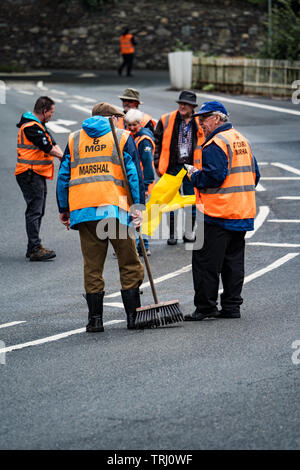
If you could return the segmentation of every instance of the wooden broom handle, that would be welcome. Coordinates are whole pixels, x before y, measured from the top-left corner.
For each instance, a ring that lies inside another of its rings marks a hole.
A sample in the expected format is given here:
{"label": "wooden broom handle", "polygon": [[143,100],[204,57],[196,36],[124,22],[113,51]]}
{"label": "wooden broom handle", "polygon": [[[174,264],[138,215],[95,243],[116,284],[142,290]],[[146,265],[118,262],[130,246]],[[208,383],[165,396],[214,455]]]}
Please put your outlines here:
{"label": "wooden broom handle", "polygon": [[[112,117],[109,117],[109,121],[113,136],[118,155],[119,160],[121,165],[122,171],[124,177],[126,190],[127,190],[128,196],[129,205],[132,206],[133,204],[133,200],[127,176],[127,174],[123,158],[122,157],[120,148],[115,128]],[[155,304],[159,304],[158,300],[151,270],[143,239],[140,230],[140,226],[135,230],[137,230],[142,251],[144,259],[151,288]]]}

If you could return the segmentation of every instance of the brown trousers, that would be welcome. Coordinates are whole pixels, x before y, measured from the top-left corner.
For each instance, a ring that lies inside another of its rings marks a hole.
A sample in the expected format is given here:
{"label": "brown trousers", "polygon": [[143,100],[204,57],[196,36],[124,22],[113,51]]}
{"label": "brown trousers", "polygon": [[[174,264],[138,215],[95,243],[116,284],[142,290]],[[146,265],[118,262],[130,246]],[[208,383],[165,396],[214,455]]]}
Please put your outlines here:
{"label": "brown trousers", "polygon": [[118,259],[121,286],[123,290],[139,287],[143,281],[144,277],[144,268],[137,254],[135,239],[132,239],[128,234],[128,228],[120,224],[117,219],[109,219],[111,223],[115,224],[116,229],[114,234],[109,233],[106,239],[100,239],[96,232],[99,221],[92,221],[79,224],[79,229],[81,245],[81,249],[84,261],[84,284],[86,292],[91,294],[100,292],[104,290],[105,283],[103,277],[104,265],[108,248],[108,241],[110,241]]}

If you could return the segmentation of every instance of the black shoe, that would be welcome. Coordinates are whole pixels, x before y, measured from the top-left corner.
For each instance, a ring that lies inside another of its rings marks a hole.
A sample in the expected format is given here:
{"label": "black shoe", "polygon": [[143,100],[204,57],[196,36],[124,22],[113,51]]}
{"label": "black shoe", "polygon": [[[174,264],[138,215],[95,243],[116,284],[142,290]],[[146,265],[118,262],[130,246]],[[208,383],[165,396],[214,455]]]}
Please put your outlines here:
{"label": "black shoe", "polygon": [[[151,252],[149,248],[146,248],[146,252],[147,256],[151,256]],[[143,253],[141,249],[139,247],[138,252],[138,254],[141,258],[143,255]]]}
{"label": "black shoe", "polygon": [[103,305],[104,291],[92,294],[86,294],[86,299],[88,306],[89,310],[88,317],[88,323],[86,326],[86,332],[104,332],[103,321]]}
{"label": "black shoe", "polygon": [[225,319],[232,318],[241,318],[241,316],[240,312],[234,312],[223,310],[221,310],[218,315],[215,315],[219,318],[227,318]]}
{"label": "black shoe", "polygon": [[177,239],[173,238],[169,238],[167,241],[168,246],[169,245],[172,245],[173,246],[177,244]]}
{"label": "black shoe", "polygon": [[130,329],[136,329],[135,323],[136,315],[136,308],[137,308],[141,306],[140,297],[140,292],[139,288],[130,288],[132,289],[121,290],[121,294],[123,302],[127,317],[127,328]]}
{"label": "black shoe", "polygon": [[184,321],[201,321],[206,318],[214,318],[218,316],[218,312],[202,313],[195,311],[194,313],[190,314],[184,316]]}
{"label": "black shoe", "polygon": [[196,236],[195,236],[192,238],[187,238],[184,234],[183,238],[183,242],[186,243],[194,243],[196,240]]}

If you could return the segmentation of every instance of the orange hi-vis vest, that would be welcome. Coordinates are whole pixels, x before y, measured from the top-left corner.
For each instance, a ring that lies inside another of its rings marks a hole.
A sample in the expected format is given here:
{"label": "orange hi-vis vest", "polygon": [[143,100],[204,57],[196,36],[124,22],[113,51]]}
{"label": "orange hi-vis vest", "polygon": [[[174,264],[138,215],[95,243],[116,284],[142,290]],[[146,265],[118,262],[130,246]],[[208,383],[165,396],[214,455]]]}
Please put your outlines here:
{"label": "orange hi-vis vest", "polygon": [[[127,199],[127,194],[124,177],[111,131],[105,135],[97,138],[89,137],[83,129],[70,133],[69,140],[71,171],[69,186],[69,203],[70,211],[91,207],[97,207],[105,205],[115,205],[129,212],[129,205]],[[116,129],[116,131],[122,156],[124,147],[130,134],[128,131]]]}
{"label": "orange hi-vis vest", "polygon": [[[160,155],[159,162],[158,170],[160,174],[164,174],[167,170],[169,165],[170,155],[170,148],[171,142],[175,121],[178,112],[177,110],[170,113],[165,114],[161,116],[161,120],[163,125],[163,135],[161,151]],[[199,117],[195,117],[195,121],[197,128],[197,141],[196,145],[194,149],[193,160],[193,165],[199,169],[202,158],[202,145],[205,140],[204,133],[199,121]]]}
{"label": "orange hi-vis vest", "polygon": [[[149,140],[151,143],[153,147],[153,154],[154,156],[155,148],[155,143],[153,139],[149,136],[143,135],[142,136],[138,136],[134,138],[137,148],[139,148],[139,144],[144,140]],[[152,182],[152,183],[148,185],[148,193],[150,194],[155,184],[155,181]],[[143,165],[141,159],[140,160],[140,164],[142,172],[143,174]],[[152,164],[154,172],[155,175],[155,173],[154,160],[152,160]]]}
{"label": "orange hi-vis vest", "polygon": [[[255,166],[249,143],[244,136],[233,128],[214,135],[203,147],[203,149],[213,142],[219,146],[226,154],[228,161],[228,168],[227,175],[222,185],[217,188],[205,188],[199,190],[195,188],[197,207],[205,214],[212,217],[230,219],[243,219],[254,218],[256,213],[255,190],[255,181],[256,177]],[[199,168],[202,169],[202,160]]]}
{"label": "orange hi-vis vest", "polygon": [[133,34],[127,34],[125,35],[120,36],[120,52],[122,55],[125,54],[133,54],[135,51],[134,45],[132,43]]}
{"label": "orange hi-vis vest", "polygon": [[48,154],[41,150],[30,141],[26,136],[24,130],[26,128],[34,125],[38,125],[45,133],[50,142],[52,143],[51,136],[47,132],[44,126],[40,123],[36,121],[30,121],[32,122],[25,123],[20,127],[18,135],[17,148],[17,162],[15,171],[15,175],[22,173],[30,169],[48,179],[53,179],[54,169],[54,157]]}
{"label": "orange hi-vis vest", "polygon": [[[143,113],[141,124],[142,127],[146,127],[150,120],[152,122],[154,129],[156,125],[156,121],[148,114],[146,113]],[[125,126],[124,117],[122,117],[118,120],[118,124],[117,127],[123,129],[127,128]]]}

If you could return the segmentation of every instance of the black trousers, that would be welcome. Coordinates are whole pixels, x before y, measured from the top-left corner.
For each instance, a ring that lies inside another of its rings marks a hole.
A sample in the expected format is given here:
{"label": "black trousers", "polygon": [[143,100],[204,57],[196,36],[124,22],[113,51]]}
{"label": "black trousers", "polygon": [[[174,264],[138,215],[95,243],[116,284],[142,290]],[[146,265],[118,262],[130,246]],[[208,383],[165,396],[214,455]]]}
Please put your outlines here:
{"label": "black trousers", "polygon": [[[192,256],[192,269],[194,288],[195,291],[194,302],[196,309],[199,313],[217,312],[217,306],[219,283],[220,274],[221,276],[224,290],[221,296],[221,302],[222,310],[233,312],[238,312],[243,301],[241,295],[244,279],[245,231],[228,231],[216,225],[210,224],[204,222],[204,240],[203,247],[199,250],[194,250]],[[199,226],[197,232],[202,228]]]}
{"label": "black trousers", "polygon": [[122,54],[123,62],[119,68],[119,73],[121,76],[123,68],[126,68],[127,70],[127,76],[130,76],[133,64],[133,62],[134,54]]}
{"label": "black trousers", "polygon": [[36,248],[40,247],[41,241],[39,235],[42,217],[44,217],[47,192],[46,178],[36,173],[32,170],[29,170],[16,176],[17,182],[20,187],[27,206],[25,214],[26,230],[28,241],[27,248],[28,252],[32,252]]}

